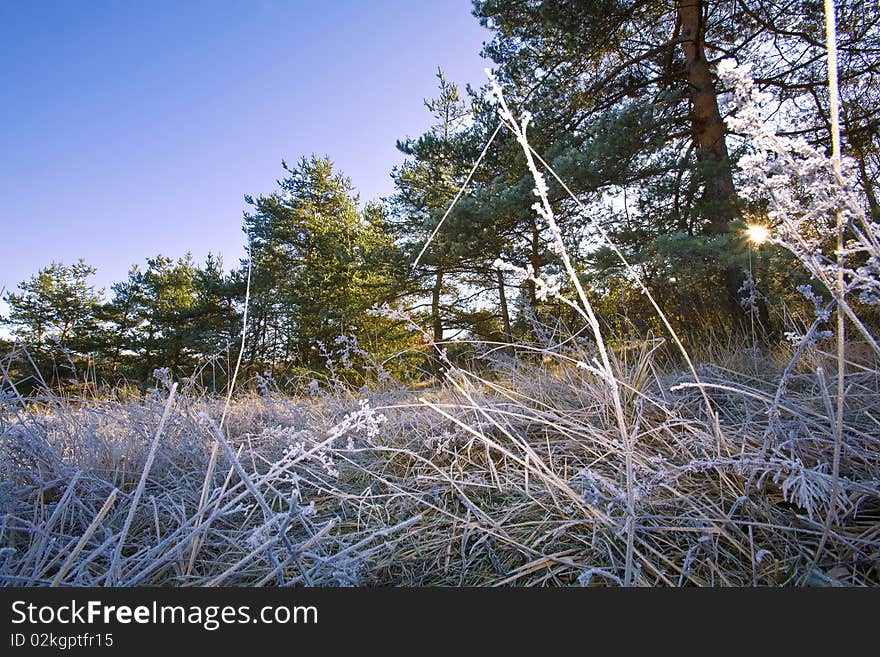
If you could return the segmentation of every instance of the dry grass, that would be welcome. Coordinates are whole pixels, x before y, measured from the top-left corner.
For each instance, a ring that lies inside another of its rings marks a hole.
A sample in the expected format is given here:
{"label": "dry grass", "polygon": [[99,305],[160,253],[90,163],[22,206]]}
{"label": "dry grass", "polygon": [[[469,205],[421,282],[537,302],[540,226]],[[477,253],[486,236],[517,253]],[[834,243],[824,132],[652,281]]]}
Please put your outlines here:
{"label": "dry grass", "polygon": [[[221,435],[217,427],[224,402],[180,392],[169,406],[167,390],[140,401],[74,403],[6,397],[0,417],[0,583],[7,585],[363,585],[618,585],[625,581],[628,514],[626,453],[607,385],[577,363],[584,355],[572,354],[538,365],[502,360],[487,378],[451,369],[443,386],[417,391],[373,391],[364,410],[356,393],[295,398],[272,394],[234,398]],[[765,358],[765,367],[741,367],[751,355],[734,354],[728,366],[700,367],[700,378],[719,418],[720,437],[691,378],[659,370],[649,344],[611,354],[630,438],[635,519],[632,542],[633,582],[642,585],[876,585],[880,579],[880,379],[874,366],[849,372],[837,510],[817,565],[812,565],[830,507],[834,442],[834,364],[829,360],[824,370],[795,372],[777,400],[778,368]],[[219,442],[215,467],[209,467],[214,443]],[[155,460],[144,472],[156,436]],[[167,405],[169,417],[158,432]]]}

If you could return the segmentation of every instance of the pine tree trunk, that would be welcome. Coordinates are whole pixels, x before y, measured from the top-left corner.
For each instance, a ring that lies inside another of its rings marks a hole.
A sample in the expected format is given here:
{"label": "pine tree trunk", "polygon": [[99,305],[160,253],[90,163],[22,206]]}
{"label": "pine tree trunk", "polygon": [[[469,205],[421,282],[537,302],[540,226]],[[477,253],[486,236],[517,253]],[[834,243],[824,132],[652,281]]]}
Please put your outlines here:
{"label": "pine tree trunk", "polygon": [[246,366],[246,371],[253,371],[256,361],[260,354],[261,347],[265,346],[265,315],[261,312],[255,313],[255,316],[253,340]]}
{"label": "pine tree trunk", "polygon": [[504,336],[507,343],[512,343],[512,336],[508,306],[506,298],[505,285],[503,273],[501,270],[496,270],[497,279],[499,294],[499,299]]}
{"label": "pine tree trunk", "polygon": [[855,148],[853,154],[859,171],[860,177],[867,201],[870,215],[872,221],[880,221],[880,203],[877,198],[871,178],[867,170],[865,153],[859,148]]}
{"label": "pine tree trunk", "polygon": [[[710,219],[708,230],[711,235],[722,235],[730,232],[730,222],[738,217],[737,199],[725,137],[725,128],[720,113],[713,77],[706,59],[704,45],[705,37],[703,19],[704,0],[679,0],[678,11],[680,26],[681,47],[684,55],[691,107],[691,130],[698,160],[706,166],[706,174],[703,201],[709,211]],[[738,299],[742,276],[736,267],[726,267],[721,273],[721,282],[725,290],[724,309],[735,323],[742,323],[745,316]]]}
{"label": "pine tree trunk", "polygon": [[[541,263],[540,256],[540,231],[535,216],[532,219],[532,237],[531,244],[530,263],[533,269],[533,273],[536,279],[540,272]],[[527,281],[530,306],[533,312],[537,305],[537,294],[535,282],[531,280]]]}
{"label": "pine tree trunk", "polygon": [[704,43],[704,28],[702,20],[703,0],[680,0],[679,12],[681,24],[682,49],[685,57],[687,77],[691,104],[691,129],[699,160],[709,165],[711,170],[706,180],[705,200],[717,204],[713,209],[711,227],[712,233],[724,233],[729,231],[728,223],[736,217],[736,196],[725,138],[725,129],[720,113],[713,77],[705,56]]}
{"label": "pine tree trunk", "polygon": [[443,364],[440,355],[441,344],[443,340],[443,327],[442,318],[440,312],[440,300],[444,274],[443,270],[438,269],[436,273],[435,282],[432,292],[431,312],[433,328],[433,337],[435,352],[433,363],[434,372],[437,377],[441,377],[443,370]]}

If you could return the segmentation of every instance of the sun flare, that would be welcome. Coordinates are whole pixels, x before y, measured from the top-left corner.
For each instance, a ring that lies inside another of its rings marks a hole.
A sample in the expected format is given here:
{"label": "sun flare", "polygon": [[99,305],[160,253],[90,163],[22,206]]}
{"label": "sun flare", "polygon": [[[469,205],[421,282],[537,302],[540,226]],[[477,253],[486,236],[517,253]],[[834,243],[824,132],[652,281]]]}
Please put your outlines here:
{"label": "sun flare", "polygon": [[766,242],[770,239],[770,230],[764,225],[755,224],[748,226],[747,231],[748,239],[755,244],[760,245]]}

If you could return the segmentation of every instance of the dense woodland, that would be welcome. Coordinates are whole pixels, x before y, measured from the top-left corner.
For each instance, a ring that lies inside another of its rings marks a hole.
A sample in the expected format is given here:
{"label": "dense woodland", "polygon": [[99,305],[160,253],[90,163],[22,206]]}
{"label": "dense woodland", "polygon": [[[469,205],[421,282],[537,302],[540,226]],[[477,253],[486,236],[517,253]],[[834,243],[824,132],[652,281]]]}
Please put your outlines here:
{"label": "dense woodland", "polygon": [[[452,360],[470,358],[506,345],[550,344],[581,329],[578,317],[535,284],[535,276],[569,288],[551,232],[532,208],[534,183],[514,134],[501,127],[489,86],[461,89],[438,70],[436,96],[425,100],[425,133],[396,143],[406,160],[391,172],[396,193],[380,201],[361,204],[355,185],[325,157],[311,155],[284,165],[276,193],[250,198],[243,222],[248,258],[231,268],[215,256],[200,264],[188,256],[150,258],[105,292],[93,288],[89,263],[50,264],[4,296],[10,311],[1,321],[12,338],[2,345],[3,367],[20,388],[151,384],[157,368],[220,391],[240,357],[244,381],[268,374],[287,390],[333,367],[359,385],[382,370],[406,380],[437,376],[443,350]],[[600,234],[609,235],[689,347],[713,338],[741,337],[760,348],[769,348],[812,323],[815,307],[831,298],[785,247],[748,240],[748,225],[775,226],[766,195],[744,182],[740,164],[753,147],[724,121],[738,109],[716,69],[723,59],[750,65],[756,85],[768,95],[765,110],[783,133],[826,151],[830,142],[823,7],[817,0],[544,0],[475,0],[473,16],[493,33],[482,51],[516,114],[531,113],[529,142],[579,201],[548,174],[549,195],[565,242],[607,334],[619,341],[664,333],[653,307]],[[837,18],[843,152],[856,174],[859,197],[869,218],[880,219],[880,8],[877,1],[838,3]],[[851,299],[869,330],[880,326],[870,293]],[[376,307],[408,310],[412,323]],[[524,280],[516,268],[535,274]]]}

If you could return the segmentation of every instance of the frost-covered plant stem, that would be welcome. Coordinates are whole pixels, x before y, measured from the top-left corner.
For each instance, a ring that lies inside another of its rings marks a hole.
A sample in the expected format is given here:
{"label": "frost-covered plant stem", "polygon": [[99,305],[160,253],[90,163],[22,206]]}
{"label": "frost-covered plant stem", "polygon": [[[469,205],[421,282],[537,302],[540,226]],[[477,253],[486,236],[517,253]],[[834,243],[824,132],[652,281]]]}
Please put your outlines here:
{"label": "frost-covered plant stem", "polygon": [[487,71],[493,86],[500,117],[514,134],[524,153],[529,170],[535,182],[534,194],[540,199],[533,206],[538,215],[546,221],[552,233],[555,250],[560,257],[567,275],[574,286],[595,340],[601,362],[601,375],[609,389],[613,404],[617,426],[625,452],[627,513],[626,528],[627,541],[624,586],[632,586],[635,516],[633,453],[635,436],[628,430],[621,399],[620,388],[612,367],[598,320],[572,263],[547,194],[548,187],[543,175],[536,166],[526,134],[531,115],[525,112],[520,123],[512,114],[504,98],[496,79]]}
{"label": "frost-covered plant stem", "polygon": [[153,463],[159,444],[160,439],[172,405],[178,385],[175,381],[171,387],[160,421],[157,428],[137,487],[131,500],[130,507],[113,554],[105,582],[105,586],[113,586],[118,584],[120,563],[123,548],[139,502],[144,492],[148,475]]}
{"label": "frost-covered plant stem", "polygon": [[[711,421],[716,441],[717,456],[721,458],[721,445],[725,441],[718,416],[708,395],[703,388],[699,374],[690,356],[676,331],[649,289],[641,279],[639,274],[604,228],[599,222],[594,222],[594,226],[604,240],[621,262],[633,281],[647,299],[657,314],[684,360],[699,389],[705,405],[705,409]],[[547,162],[529,145],[532,155],[550,174],[584,215],[588,216],[587,208],[584,204]],[[562,300],[571,306],[568,301],[558,296]]]}
{"label": "frost-covered plant stem", "polygon": [[[838,312],[842,311],[879,357],[880,345],[846,300],[853,292],[858,292],[863,303],[875,305],[880,303],[880,224],[867,220],[857,193],[852,162],[843,160],[839,153],[831,159],[801,138],[795,139],[777,134],[775,127],[761,114],[760,107],[767,99],[767,94],[760,93],[751,77],[749,65],[739,67],[731,60],[724,60],[718,65],[719,76],[733,88],[738,112],[725,119],[730,128],[746,137],[756,152],[740,158],[740,165],[747,178],[744,189],[771,201],[767,217],[776,233],[771,241],[791,252],[808,272],[822,284],[838,302]],[[835,255],[822,252],[826,239],[835,243]],[[853,239],[846,243],[843,238],[845,229],[851,230]],[[847,268],[847,258],[864,264]]]}
{"label": "frost-covered plant stem", "polygon": [[[849,304],[847,297],[858,291],[863,304],[880,304],[880,225],[868,219],[857,195],[852,163],[842,159],[839,111],[835,7],[834,0],[824,0],[831,148],[831,158],[803,140],[781,136],[762,118],[758,108],[765,95],[758,92],[746,68],[738,68],[729,61],[719,64],[719,74],[732,83],[739,105],[737,114],[727,119],[729,126],[750,138],[757,155],[741,158],[741,166],[753,181],[753,189],[770,200],[769,220],[776,224],[777,237],[772,241],[793,253],[809,273],[823,284],[833,298],[836,314],[837,372],[836,405],[827,394],[827,414],[834,440],[828,508],[822,537],[813,555],[813,565],[818,564],[835,522],[840,504],[840,464],[843,445],[846,383],[846,317],[879,356],[880,345]],[[833,240],[835,254],[823,252],[823,245]],[[821,313],[817,304],[817,320],[827,315],[827,309]],[[777,398],[786,381],[784,375]],[[848,230],[853,239],[845,240]]]}
{"label": "frost-covered plant stem", "polygon": [[[837,347],[837,398],[835,424],[835,442],[832,467],[832,487],[829,508],[821,541],[814,556],[814,565],[818,562],[828,538],[832,523],[836,517],[839,482],[840,458],[843,436],[845,389],[845,319],[842,310],[846,292],[844,274],[844,221],[842,211],[838,208],[836,215],[837,249],[836,257],[837,269],[835,297],[838,303],[836,331]],[[824,7],[826,26],[826,47],[828,55],[828,72],[829,106],[831,122],[832,164],[838,181],[842,183],[838,77],[837,62],[835,0],[825,0]]]}

